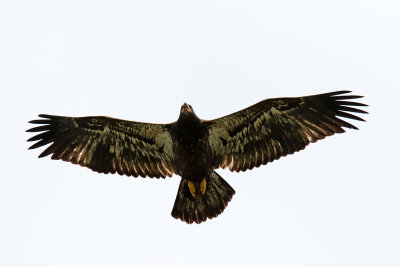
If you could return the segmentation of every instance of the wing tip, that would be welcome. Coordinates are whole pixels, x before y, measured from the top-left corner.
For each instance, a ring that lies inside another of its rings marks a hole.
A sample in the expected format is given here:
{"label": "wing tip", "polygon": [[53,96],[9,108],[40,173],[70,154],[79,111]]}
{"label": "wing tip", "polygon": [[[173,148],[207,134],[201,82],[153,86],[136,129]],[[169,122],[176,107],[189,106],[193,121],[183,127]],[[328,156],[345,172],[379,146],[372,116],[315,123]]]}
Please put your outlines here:
{"label": "wing tip", "polygon": [[353,92],[349,90],[337,90],[339,91],[334,91],[326,93],[323,93],[319,95],[331,97],[333,96],[346,94],[351,93]]}
{"label": "wing tip", "polygon": [[43,118],[41,119],[36,119],[28,121],[28,123],[35,124],[49,124],[55,119],[61,118],[61,116],[52,115],[46,114],[38,114],[40,115],[36,115],[40,118]]}
{"label": "wing tip", "polygon": [[60,117],[60,116],[53,115],[47,114],[39,114],[38,117],[49,119],[52,119]]}
{"label": "wing tip", "polygon": [[354,91],[348,90],[340,90],[336,91],[320,94],[320,96],[324,96],[331,97],[339,99],[343,98],[346,99],[352,99],[363,98],[366,96],[360,95],[347,95],[349,94],[353,92]]}
{"label": "wing tip", "polygon": [[41,141],[38,142],[32,145],[28,148],[30,150],[35,149],[43,145],[38,144],[41,142]]}

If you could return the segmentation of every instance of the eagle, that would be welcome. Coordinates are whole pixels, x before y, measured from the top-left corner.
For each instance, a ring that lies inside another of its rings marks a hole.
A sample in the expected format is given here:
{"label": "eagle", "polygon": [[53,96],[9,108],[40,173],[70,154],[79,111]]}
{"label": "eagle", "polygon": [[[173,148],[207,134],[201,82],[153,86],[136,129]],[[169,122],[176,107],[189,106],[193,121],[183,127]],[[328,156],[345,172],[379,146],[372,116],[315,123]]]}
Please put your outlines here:
{"label": "eagle", "polygon": [[345,132],[344,128],[359,129],[343,119],[364,120],[353,113],[368,113],[357,107],[368,106],[358,102],[350,101],[364,96],[348,94],[352,91],[336,91],[328,93],[299,97],[267,99],[242,110],[214,120],[202,120],[195,113],[191,105],[184,103],[181,107],[178,120],[168,124],[157,124],[123,120],[102,116],[80,117],[70,117],[40,114],[40,118],[29,122],[37,126],[26,131],[38,133],[26,141],[36,141],[29,149],[34,149],[50,144],[39,156],[39,158],[51,155],[51,159],[66,161],[86,167],[99,173],[110,173],[137,177],[164,178],[179,175],[181,179],[171,215],[189,224],[194,223],[198,224],[221,214],[236,192],[215,170],[219,168],[227,168],[231,171],[241,172],[272,162],[282,157],[304,149],[307,145],[337,133]]}

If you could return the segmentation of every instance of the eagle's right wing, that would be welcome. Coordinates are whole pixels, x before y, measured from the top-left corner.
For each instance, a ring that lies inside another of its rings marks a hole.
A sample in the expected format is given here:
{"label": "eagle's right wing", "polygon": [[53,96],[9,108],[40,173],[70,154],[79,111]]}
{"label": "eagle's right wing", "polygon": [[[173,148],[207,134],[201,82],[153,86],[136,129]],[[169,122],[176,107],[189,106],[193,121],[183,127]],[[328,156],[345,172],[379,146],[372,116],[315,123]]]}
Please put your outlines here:
{"label": "eagle's right wing", "polygon": [[287,155],[303,149],[311,142],[315,142],[333,134],[345,132],[342,127],[356,129],[358,128],[338,117],[364,121],[351,113],[368,113],[360,109],[354,108],[354,106],[365,106],[367,105],[349,100],[362,97],[354,95],[346,95],[350,91],[338,91],[330,93],[301,97],[267,99],[245,109],[221,118],[203,122],[207,125],[209,132],[209,142],[212,151],[214,168],[227,167],[232,171],[244,171],[273,161]]}
{"label": "eagle's right wing", "polygon": [[107,117],[68,117],[49,115],[39,115],[42,119],[30,121],[30,123],[42,125],[27,130],[27,132],[41,132],[27,141],[38,141],[29,148],[32,149],[53,143],[38,156],[43,157],[52,154],[52,159],[60,159],[84,166],[101,173],[118,173],[136,177],[140,176],[144,177],[148,176],[157,178],[171,176],[175,171],[173,160],[172,140],[168,129],[168,125],[144,123],[120,120]]}

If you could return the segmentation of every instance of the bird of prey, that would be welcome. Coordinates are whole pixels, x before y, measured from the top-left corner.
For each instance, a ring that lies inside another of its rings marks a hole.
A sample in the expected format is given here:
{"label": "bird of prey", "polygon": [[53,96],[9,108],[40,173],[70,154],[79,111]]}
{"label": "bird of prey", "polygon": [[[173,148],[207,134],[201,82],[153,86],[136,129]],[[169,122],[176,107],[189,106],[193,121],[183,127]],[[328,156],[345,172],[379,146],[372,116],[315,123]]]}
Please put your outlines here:
{"label": "bird of prey", "polygon": [[191,105],[183,103],[178,120],[168,124],[156,124],[122,120],[103,116],[81,117],[69,117],[39,114],[40,119],[30,121],[30,123],[39,125],[26,132],[41,132],[27,140],[36,142],[28,149],[34,149],[51,143],[38,157],[44,157],[50,155],[52,159],[67,161],[87,167],[99,173],[117,173],[121,175],[162,178],[175,174],[182,176],[171,215],[187,223],[200,223],[220,215],[236,192],[214,169],[227,167],[231,171],[239,172],[253,169],[303,149],[309,144],[334,134],[344,132],[344,128],[358,129],[341,118],[365,121],[352,113],[368,113],[356,107],[368,105],[348,100],[360,98],[363,96],[351,95],[351,91],[337,91],[322,94],[300,97],[267,99],[235,113],[213,120],[203,120],[197,117]]}

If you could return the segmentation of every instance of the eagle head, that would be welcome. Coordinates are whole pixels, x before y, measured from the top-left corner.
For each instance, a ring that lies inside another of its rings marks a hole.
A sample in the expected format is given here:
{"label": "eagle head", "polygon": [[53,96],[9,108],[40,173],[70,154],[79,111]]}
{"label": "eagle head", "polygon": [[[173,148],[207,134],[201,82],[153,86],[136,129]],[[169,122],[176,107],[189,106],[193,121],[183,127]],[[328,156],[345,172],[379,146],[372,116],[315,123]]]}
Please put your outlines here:
{"label": "eagle head", "polygon": [[181,111],[179,112],[183,113],[187,112],[192,113],[194,113],[192,106],[186,103],[184,103],[181,107]]}

